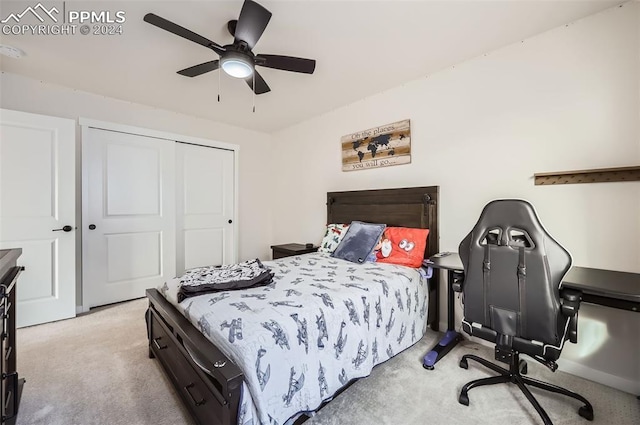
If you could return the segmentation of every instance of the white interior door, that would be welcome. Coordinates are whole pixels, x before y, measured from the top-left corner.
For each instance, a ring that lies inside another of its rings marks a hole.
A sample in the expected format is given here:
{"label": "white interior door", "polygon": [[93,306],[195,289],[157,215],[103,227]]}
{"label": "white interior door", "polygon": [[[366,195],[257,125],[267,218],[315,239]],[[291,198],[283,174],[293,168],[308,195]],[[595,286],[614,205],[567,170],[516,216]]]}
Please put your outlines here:
{"label": "white interior door", "polygon": [[[71,120],[0,109],[0,249],[22,248],[22,255],[18,260],[18,264],[26,267],[17,284],[17,327],[28,326],[75,316],[76,265],[75,234],[75,121]],[[69,225],[68,231],[53,231]]]}
{"label": "white interior door", "polygon": [[176,143],[176,170],[177,249],[177,273],[181,274],[185,269],[202,266],[236,263],[234,228],[234,156],[234,151],[189,144]]}
{"label": "white interior door", "polygon": [[91,128],[83,128],[83,304],[85,308],[136,298],[143,297],[146,288],[156,287],[175,275],[175,142],[168,140]]}

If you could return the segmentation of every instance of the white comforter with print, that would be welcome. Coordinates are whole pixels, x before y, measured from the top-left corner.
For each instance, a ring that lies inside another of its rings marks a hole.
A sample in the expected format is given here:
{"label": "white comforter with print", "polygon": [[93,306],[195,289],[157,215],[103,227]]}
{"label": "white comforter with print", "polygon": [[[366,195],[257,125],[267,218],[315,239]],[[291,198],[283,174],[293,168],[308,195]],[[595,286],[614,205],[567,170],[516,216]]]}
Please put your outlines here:
{"label": "white comforter with print", "polygon": [[418,270],[400,266],[378,263],[355,264],[320,253],[315,253],[264,262],[275,274],[273,284],[262,287],[195,296],[177,303],[178,279],[174,279],[159,289],[169,301],[229,358],[239,366],[245,375],[239,420],[239,424],[283,424],[297,413],[314,410],[352,379],[369,375],[373,367],[412,345],[421,338],[426,327],[428,299],[427,281]]}

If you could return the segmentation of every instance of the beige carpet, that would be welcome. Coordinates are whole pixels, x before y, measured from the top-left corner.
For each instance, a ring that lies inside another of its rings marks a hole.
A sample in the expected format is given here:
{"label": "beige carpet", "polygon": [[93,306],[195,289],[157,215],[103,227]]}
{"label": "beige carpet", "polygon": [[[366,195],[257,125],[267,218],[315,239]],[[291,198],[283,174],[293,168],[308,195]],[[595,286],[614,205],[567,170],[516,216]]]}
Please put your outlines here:
{"label": "beige carpet", "polygon": [[76,318],[22,329],[17,332],[18,371],[20,376],[26,379],[18,416],[17,425],[161,425],[192,424],[190,416],[180,403],[168,380],[164,375],[157,361],[148,358],[144,312],[148,303],[143,299],[97,309]]}
{"label": "beige carpet", "polygon": [[[147,303],[143,299],[101,308],[73,319],[18,330],[18,371],[26,380],[17,425],[169,425],[194,424],[156,361],[148,358],[144,313]],[[429,332],[418,344],[375,369],[370,377],[358,381],[323,409],[304,425],[417,424],[540,424],[539,416],[513,384],[478,388],[470,391],[470,406],[464,407],[457,402],[458,389],[469,380],[489,375],[485,369],[470,361],[468,370],[459,369],[457,362],[463,353],[473,352],[487,358],[493,357],[489,348],[469,343],[462,344],[440,362],[433,371],[425,371],[421,365],[422,357],[439,335]],[[552,373],[531,359],[528,375],[579,391],[594,405],[595,417],[593,424],[608,424],[625,425],[640,424],[640,402],[632,395],[561,372]],[[576,415],[579,402],[533,390],[535,394],[556,425],[582,424],[590,423]]]}
{"label": "beige carpet", "polygon": [[[409,349],[376,368],[368,378],[359,381],[325,407],[305,425],[416,424],[474,425],[481,424],[542,424],[541,418],[514,383],[480,387],[469,391],[470,406],[463,406],[457,402],[460,389],[467,381],[494,375],[485,368],[470,360],[468,370],[459,368],[458,363],[462,354],[475,354],[493,361],[493,350],[475,343],[463,342],[435,365],[435,369],[431,371],[423,370],[421,361],[424,355],[432,346],[434,339],[430,333],[418,343]],[[531,390],[555,425],[585,425],[589,424],[616,425],[640,425],[640,402],[633,395],[558,371],[554,373],[530,358],[528,362],[528,376],[568,388],[578,392],[590,401],[594,408],[595,417],[592,423],[577,415],[577,411],[582,404],[570,398],[535,389]]]}

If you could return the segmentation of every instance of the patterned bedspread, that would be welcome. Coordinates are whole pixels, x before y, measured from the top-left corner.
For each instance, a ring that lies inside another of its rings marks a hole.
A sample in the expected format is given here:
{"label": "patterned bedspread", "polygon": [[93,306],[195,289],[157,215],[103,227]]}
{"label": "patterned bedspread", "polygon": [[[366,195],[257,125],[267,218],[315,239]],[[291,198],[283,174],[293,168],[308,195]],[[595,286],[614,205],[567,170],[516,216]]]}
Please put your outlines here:
{"label": "patterned bedspread", "polygon": [[178,278],[167,282],[160,290],[170,302],[228,357],[238,365],[246,375],[238,424],[283,424],[300,412],[315,410],[351,380],[369,375],[373,367],[412,345],[423,336],[426,327],[428,298],[427,281],[417,270],[401,266],[377,263],[354,264],[322,253],[316,253],[264,262],[275,274],[273,283],[262,287],[196,296],[177,303]]}

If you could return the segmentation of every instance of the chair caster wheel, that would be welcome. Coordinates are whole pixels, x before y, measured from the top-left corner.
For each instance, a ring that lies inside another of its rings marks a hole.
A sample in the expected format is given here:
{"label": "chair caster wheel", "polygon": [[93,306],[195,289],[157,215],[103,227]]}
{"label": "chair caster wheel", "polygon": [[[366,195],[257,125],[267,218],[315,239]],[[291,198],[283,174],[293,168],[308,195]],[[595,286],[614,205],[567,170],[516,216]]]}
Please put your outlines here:
{"label": "chair caster wheel", "polygon": [[594,417],[593,409],[587,406],[583,406],[579,408],[578,412],[580,416],[590,421],[593,421]]}
{"label": "chair caster wheel", "polygon": [[459,363],[459,367],[461,368],[468,369],[468,363],[466,359],[462,358]]}
{"label": "chair caster wheel", "polygon": [[433,370],[434,368],[434,366],[431,366],[423,363],[423,368],[427,370]]}
{"label": "chair caster wheel", "polygon": [[519,363],[519,370],[520,374],[525,375],[527,374],[528,370],[527,364],[525,360],[520,360]]}
{"label": "chair caster wheel", "polygon": [[468,396],[465,392],[461,392],[461,393],[458,400],[460,404],[462,404],[466,406],[469,406],[469,400]]}

